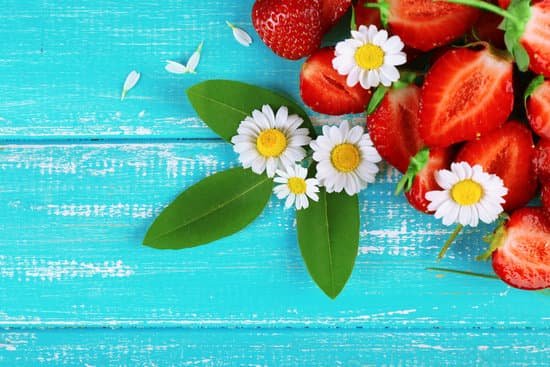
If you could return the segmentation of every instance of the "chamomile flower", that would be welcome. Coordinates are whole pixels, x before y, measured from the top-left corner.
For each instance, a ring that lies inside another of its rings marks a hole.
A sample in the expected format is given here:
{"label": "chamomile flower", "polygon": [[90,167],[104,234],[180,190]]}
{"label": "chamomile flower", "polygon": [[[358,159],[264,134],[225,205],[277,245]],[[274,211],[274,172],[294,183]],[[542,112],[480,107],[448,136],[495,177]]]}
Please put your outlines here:
{"label": "chamomile flower", "polygon": [[427,210],[435,211],[435,217],[442,220],[444,225],[458,224],[462,226],[476,227],[480,221],[487,223],[493,223],[503,211],[504,196],[509,192],[501,179],[496,175],[484,172],[480,165],[470,166],[467,162],[451,163],[451,170],[440,170],[435,173],[436,182],[444,190],[427,192],[425,196],[430,203]]}
{"label": "chamomile flower", "polygon": [[310,140],[308,128],[299,128],[304,120],[297,115],[289,115],[287,107],[280,107],[276,114],[269,105],[264,105],[261,111],[255,110],[241,122],[237,130],[238,134],[231,139],[235,150],[239,155],[239,160],[245,168],[251,168],[254,173],[261,174],[266,170],[268,177],[273,177],[277,169],[290,166],[303,159],[307,155],[303,146],[309,145]]}
{"label": "chamomile flower", "polygon": [[294,205],[297,210],[309,208],[309,199],[315,201],[319,200],[318,194],[319,190],[318,186],[319,184],[317,179],[313,178],[307,179],[307,169],[298,165],[292,165],[276,171],[276,175],[274,179],[274,183],[279,183],[279,185],[275,186],[273,191],[279,199],[285,199],[285,208],[287,209]]}
{"label": "chamomile flower", "polygon": [[344,191],[349,195],[354,195],[366,187],[368,183],[374,182],[375,176],[379,170],[376,164],[381,161],[381,157],[374,147],[369,135],[365,133],[362,127],[358,126],[350,128],[348,121],[343,121],[340,126],[323,126],[323,134],[309,144],[314,151],[313,158],[317,163],[317,178],[322,186],[326,187],[327,192],[340,192]]}
{"label": "chamomile flower", "polygon": [[378,30],[376,26],[370,25],[368,28],[362,24],[357,31],[353,30],[351,32],[352,38],[340,42],[336,45],[334,58],[332,64],[340,75],[347,75],[347,85],[353,87],[359,83],[364,89],[368,89],[372,87],[377,87],[380,83],[385,86],[389,86],[394,82],[399,80],[400,76],[399,72],[396,66],[406,63],[406,54],[402,51],[404,44],[398,36],[393,36],[388,38],[388,34],[386,30]]}

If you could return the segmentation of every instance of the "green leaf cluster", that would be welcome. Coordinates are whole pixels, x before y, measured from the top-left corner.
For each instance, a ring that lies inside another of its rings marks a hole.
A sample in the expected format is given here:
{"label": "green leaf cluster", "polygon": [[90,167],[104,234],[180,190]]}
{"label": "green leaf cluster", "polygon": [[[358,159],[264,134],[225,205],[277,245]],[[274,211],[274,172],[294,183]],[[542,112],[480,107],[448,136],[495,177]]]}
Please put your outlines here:
{"label": "green leaf cluster", "polygon": [[[159,249],[182,249],[203,245],[238,232],[260,215],[269,201],[273,187],[273,180],[264,175],[256,175],[252,171],[241,168],[233,168],[210,176],[190,187],[181,194],[166,208],[159,215],[149,229],[143,241],[144,245]],[[311,202],[309,209],[297,211],[298,241],[304,261],[312,278],[329,297],[334,298],[341,292],[351,274],[357,254],[359,239],[359,209],[357,195],[351,197],[344,194],[328,194],[321,189],[318,202]],[[298,114],[304,119],[303,126],[309,128],[311,136],[316,136],[312,124],[305,111],[293,101],[270,90],[239,82],[226,80],[210,80],[191,87],[187,92],[190,101],[200,118],[214,131],[228,142],[234,136],[241,121],[255,109],[261,109],[262,105],[268,104],[275,110],[282,106],[287,106],[290,113]]]}

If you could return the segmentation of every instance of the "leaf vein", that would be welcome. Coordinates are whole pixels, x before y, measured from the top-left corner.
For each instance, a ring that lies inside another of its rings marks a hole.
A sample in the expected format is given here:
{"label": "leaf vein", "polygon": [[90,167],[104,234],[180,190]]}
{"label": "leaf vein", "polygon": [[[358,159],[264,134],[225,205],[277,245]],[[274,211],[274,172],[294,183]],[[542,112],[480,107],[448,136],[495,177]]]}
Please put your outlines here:
{"label": "leaf vein", "polygon": [[248,193],[252,191],[266,182],[270,179],[266,176],[263,180],[255,184],[246,190],[235,196],[229,200],[222,202],[215,207],[201,215],[177,226],[171,230],[162,233],[158,235],[151,239],[151,241],[157,240],[163,237],[168,234],[175,232],[184,227],[196,222],[213,213],[221,208],[226,206],[242,197]]}

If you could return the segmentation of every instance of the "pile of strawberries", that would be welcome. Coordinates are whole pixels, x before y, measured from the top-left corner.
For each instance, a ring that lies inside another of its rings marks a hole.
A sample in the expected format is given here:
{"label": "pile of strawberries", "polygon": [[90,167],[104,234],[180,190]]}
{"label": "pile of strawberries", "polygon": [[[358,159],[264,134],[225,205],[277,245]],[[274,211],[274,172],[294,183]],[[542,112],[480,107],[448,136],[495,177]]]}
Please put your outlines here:
{"label": "pile of strawberries", "polygon": [[[382,157],[403,174],[407,171],[413,158],[423,149],[429,149],[429,162],[418,172],[406,196],[412,207],[429,214],[425,193],[439,189],[434,177],[435,171],[449,168],[451,162],[467,162],[471,165],[481,165],[485,171],[500,176],[508,190],[504,207],[510,218],[493,234],[492,253],[493,267],[498,276],[512,286],[524,289],[540,289],[550,287],[550,80],[543,79],[550,76],[550,0],[520,4],[531,8],[531,16],[517,41],[530,56],[529,71],[519,72],[519,53],[505,51],[510,42],[498,26],[503,22],[500,16],[471,7],[442,1],[422,0],[385,0],[378,8],[365,6],[370,0],[301,0],[257,0],[252,11],[253,24],[263,41],[279,56],[293,60],[308,57],[300,73],[300,91],[304,103],[317,112],[332,115],[364,113],[374,91],[364,89],[359,85],[348,87],[345,76],[339,75],[332,65],[334,47],[320,48],[322,37],[353,6],[356,25],[381,25],[380,10],[386,20],[389,33],[400,36],[404,43],[409,62],[404,67],[413,73],[409,83],[387,88],[384,97],[367,119],[366,125],[374,144]],[[543,205],[527,207],[540,191]],[[505,10],[511,2],[499,0],[498,6]]]}

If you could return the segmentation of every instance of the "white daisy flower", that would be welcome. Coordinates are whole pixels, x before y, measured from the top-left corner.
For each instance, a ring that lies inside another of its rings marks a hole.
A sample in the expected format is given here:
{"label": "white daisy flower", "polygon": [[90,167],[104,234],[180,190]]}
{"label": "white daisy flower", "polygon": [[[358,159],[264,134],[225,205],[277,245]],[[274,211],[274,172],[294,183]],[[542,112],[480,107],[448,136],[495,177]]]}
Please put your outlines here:
{"label": "white daisy flower", "polygon": [[443,190],[439,191],[429,191],[425,196],[430,203],[427,210],[435,211],[435,217],[442,220],[444,225],[458,224],[464,226],[476,227],[480,220],[485,223],[493,223],[503,211],[502,205],[505,201],[503,197],[509,192],[502,181],[497,175],[486,173],[480,165],[471,166],[465,162],[451,164],[451,170],[440,170],[435,173],[435,178],[438,184]]}
{"label": "white daisy flower", "polygon": [[297,115],[288,115],[287,106],[280,107],[276,114],[269,105],[264,105],[261,111],[255,110],[241,122],[237,130],[238,134],[231,139],[235,150],[239,155],[239,160],[245,168],[251,168],[254,173],[261,174],[266,170],[269,177],[273,177],[276,170],[293,165],[302,160],[307,155],[303,146],[309,145],[310,140],[308,128],[299,128],[304,120]]}
{"label": "white daisy flower", "polygon": [[322,186],[326,187],[327,192],[340,192],[344,190],[349,195],[354,195],[366,187],[368,183],[372,183],[379,169],[376,163],[380,162],[382,158],[374,147],[369,135],[365,133],[361,126],[350,127],[348,121],[343,121],[340,127],[334,126],[323,126],[323,134],[309,144],[314,151],[313,159],[318,162],[316,176]]}
{"label": "white daisy flower", "polygon": [[391,83],[399,80],[400,76],[398,69],[394,66],[402,65],[406,63],[406,54],[402,51],[404,44],[398,36],[393,36],[388,38],[388,34],[386,30],[378,30],[376,26],[370,25],[368,28],[362,24],[357,31],[353,30],[351,32],[352,38],[337,43],[335,50],[335,57],[332,64],[340,75],[347,75],[347,85],[353,87],[359,83],[365,89],[376,87],[380,84],[389,87]]}
{"label": "white daisy flower", "polygon": [[319,190],[318,186],[319,184],[317,179],[313,178],[307,179],[307,169],[298,165],[293,165],[276,171],[274,182],[281,184],[274,187],[274,194],[280,199],[286,198],[285,203],[285,208],[287,209],[294,205],[297,210],[309,208],[309,199],[315,201],[319,200],[318,194]]}

